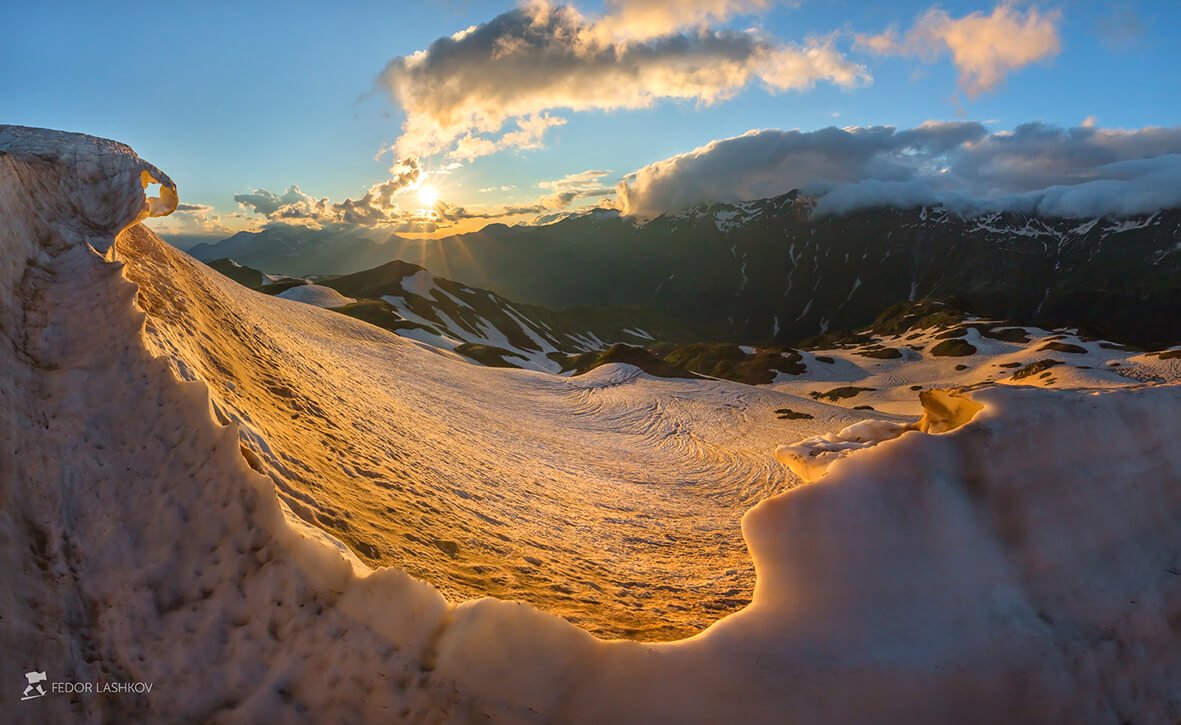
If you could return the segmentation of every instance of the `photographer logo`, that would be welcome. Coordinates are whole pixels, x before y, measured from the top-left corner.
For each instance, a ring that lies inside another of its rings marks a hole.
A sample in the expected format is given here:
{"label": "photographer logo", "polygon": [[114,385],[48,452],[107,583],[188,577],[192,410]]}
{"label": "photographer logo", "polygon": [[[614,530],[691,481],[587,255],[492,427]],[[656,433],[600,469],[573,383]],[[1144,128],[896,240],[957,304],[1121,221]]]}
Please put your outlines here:
{"label": "photographer logo", "polygon": [[138,681],[134,682],[81,682],[59,681],[49,682],[46,671],[32,671],[25,673],[27,684],[23,690],[21,701],[38,699],[49,694],[78,694],[89,695],[150,694],[155,683]]}
{"label": "photographer logo", "polygon": [[25,674],[28,683],[24,690],[23,694],[22,701],[42,697],[47,694],[41,683],[46,682],[47,676],[45,672],[39,672],[33,671]]}

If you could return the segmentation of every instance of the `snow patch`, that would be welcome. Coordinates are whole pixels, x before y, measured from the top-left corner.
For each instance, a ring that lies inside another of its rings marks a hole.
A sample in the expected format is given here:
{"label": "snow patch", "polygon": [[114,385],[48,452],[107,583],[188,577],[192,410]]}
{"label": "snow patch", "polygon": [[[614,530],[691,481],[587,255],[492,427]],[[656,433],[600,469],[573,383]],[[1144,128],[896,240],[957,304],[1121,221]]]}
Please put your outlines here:
{"label": "snow patch", "polygon": [[312,284],[294,286],[276,295],[281,298],[324,308],[330,308],[343,306],[355,302],[355,299],[344,296],[336,290],[328,287]]}

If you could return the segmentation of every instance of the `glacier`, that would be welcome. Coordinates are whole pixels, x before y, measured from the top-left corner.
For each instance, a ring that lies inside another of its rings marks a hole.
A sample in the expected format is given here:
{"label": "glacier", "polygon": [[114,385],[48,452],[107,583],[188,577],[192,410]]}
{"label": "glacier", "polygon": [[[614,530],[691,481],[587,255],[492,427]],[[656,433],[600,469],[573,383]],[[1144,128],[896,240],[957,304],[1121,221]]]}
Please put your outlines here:
{"label": "glacier", "polygon": [[[462,465],[505,466],[533,460],[510,433],[554,424],[555,479],[567,486],[592,473],[601,485],[611,468],[581,461],[580,454],[639,453],[644,440],[662,452],[628,465],[682,464],[729,496],[728,478],[767,465],[740,527],[756,575],[752,602],[691,637],[667,643],[602,638],[525,602],[451,596],[395,566],[370,567],[298,507],[311,489],[284,490],[266,471],[280,464],[274,396],[351,406],[313,385],[345,325],[360,366],[376,365],[377,343],[414,373],[388,382],[412,396],[399,410],[437,415],[444,400],[471,415],[488,403],[493,379],[522,407],[564,397],[575,383],[528,371],[485,371],[406,340],[372,332],[332,313],[238,289],[165,245],[138,221],[176,208],[175,185],[126,146],[88,136],[0,126],[0,618],[6,717],[18,722],[198,721],[653,722],[1062,721],[1173,721],[1181,713],[1181,396],[1172,384],[1105,390],[1054,390],[1007,385],[966,392],[973,416],[934,414],[937,430],[907,430],[832,459],[815,482],[797,486],[770,456],[784,428],[739,434],[741,421],[706,416],[688,436],[659,424],[692,425],[673,410],[646,416],[650,402],[690,397],[692,382],[652,381],[621,366],[606,366],[591,382],[619,397],[617,411],[639,428],[614,449],[562,439],[574,430],[557,403],[519,420],[487,413],[462,441],[450,428],[428,429],[420,444],[433,451],[459,446]],[[215,358],[231,369],[218,378],[210,349],[246,354],[245,342],[266,346],[295,385],[279,393],[228,389],[236,359]],[[15,703],[28,670],[43,670],[55,681],[151,681],[152,695],[51,696]],[[700,394],[734,402],[738,395],[767,396],[822,413],[804,439],[858,422],[852,410],[839,419],[817,402],[706,380]],[[219,339],[219,324],[231,320],[256,334],[248,342]],[[345,445],[330,463],[356,467]],[[350,429],[338,441],[376,434]],[[160,196],[148,200],[144,187],[159,184]],[[441,478],[460,470],[440,464]]]}

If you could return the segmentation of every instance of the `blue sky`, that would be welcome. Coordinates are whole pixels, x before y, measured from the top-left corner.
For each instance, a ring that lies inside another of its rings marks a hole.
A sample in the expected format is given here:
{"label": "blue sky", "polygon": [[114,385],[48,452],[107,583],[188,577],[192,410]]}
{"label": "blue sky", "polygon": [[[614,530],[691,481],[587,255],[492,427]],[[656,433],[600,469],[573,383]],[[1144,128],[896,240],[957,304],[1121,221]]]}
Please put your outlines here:
{"label": "blue sky", "polygon": [[[391,157],[374,158],[399,137],[406,112],[375,79],[390,60],[428,47],[436,39],[495,18],[515,3],[443,1],[424,3],[23,3],[6,7],[6,41],[0,48],[0,105],[3,122],[81,131],[124,141],[175,178],[184,202],[208,204],[234,229],[260,216],[230,219],[243,211],[233,196],[259,188],[280,192],[295,183],[313,197],[356,198],[390,177]],[[567,121],[547,132],[539,148],[511,148],[470,160],[431,181],[450,203],[470,208],[496,204],[524,204],[544,193],[536,184],[591,169],[610,170],[602,185],[660,159],[756,128],[812,130],[831,125],[914,127],[928,119],[983,121],[990,130],[1010,129],[1029,120],[1074,127],[1091,115],[1100,127],[1132,129],[1181,124],[1181,56],[1176,39],[1181,28],[1181,4],[1170,2],[1011,3],[1012,11],[1052,14],[1061,50],[1007,72],[997,86],[972,98],[963,91],[955,61],[947,53],[929,61],[917,55],[878,54],[857,46],[855,34],[877,34],[894,25],[903,33],[933,4],[802,0],[709,20],[710,28],[744,30],[754,27],[778,42],[796,45],[823,36],[850,62],[864,66],[873,82],[847,88],[821,79],[811,89],[770,92],[757,82],[746,83],[726,101],[657,100],[651,108],[568,111],[558,107],[546,111]],[[939,5],[951,19],[996,11],[997,3],[947,2]],[[438,169],[449,163],[445,152],[420,158],[424,169]],[[575,4],[591,20],[611,9],[590,2]],[[478,192],[494,185],[516,187],[504,192]]]}

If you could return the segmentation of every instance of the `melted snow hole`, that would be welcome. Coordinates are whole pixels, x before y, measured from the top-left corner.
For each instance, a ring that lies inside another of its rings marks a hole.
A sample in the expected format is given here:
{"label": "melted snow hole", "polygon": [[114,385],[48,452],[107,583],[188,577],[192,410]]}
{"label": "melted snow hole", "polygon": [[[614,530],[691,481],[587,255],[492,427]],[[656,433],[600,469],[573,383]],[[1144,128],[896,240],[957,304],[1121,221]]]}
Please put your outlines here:
{"label": "melted snow hole", "polygon": [[145,204],[144,211],[141,217],[158,217],[170,215],[177,207],[179,201],[175,186],[171,184],[165,184],[156,179],[148,171],[144,170],[140,174],[140,179],[145,195]]}

